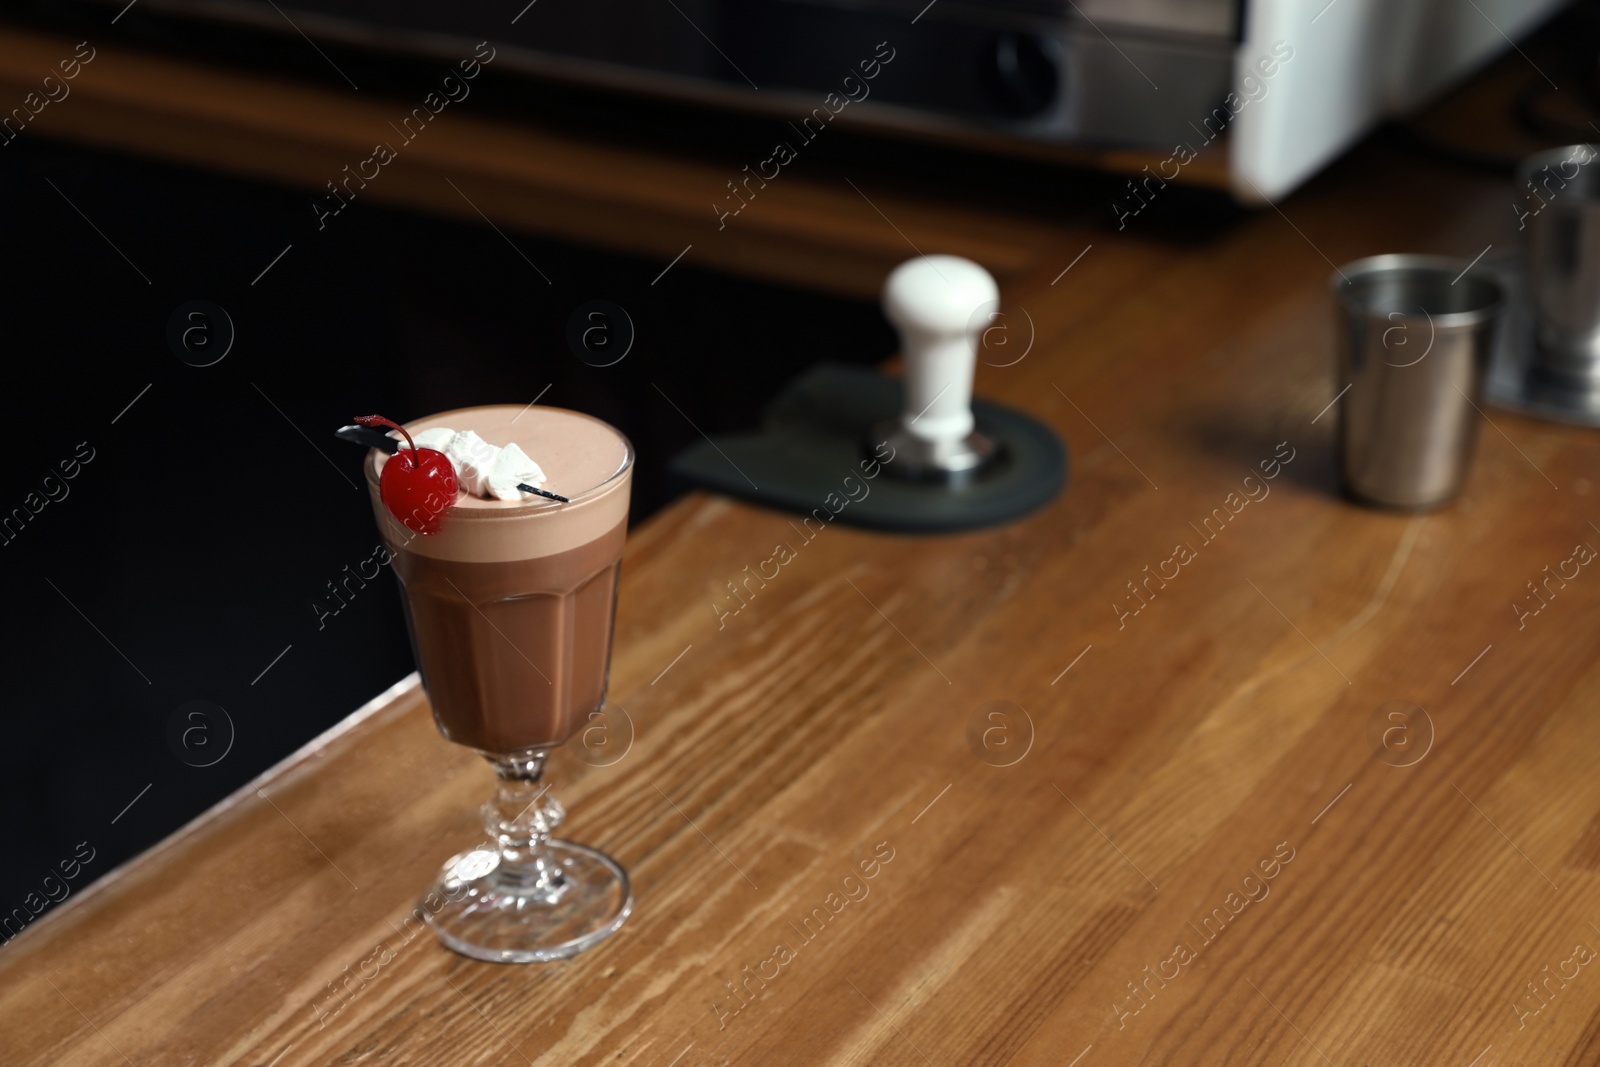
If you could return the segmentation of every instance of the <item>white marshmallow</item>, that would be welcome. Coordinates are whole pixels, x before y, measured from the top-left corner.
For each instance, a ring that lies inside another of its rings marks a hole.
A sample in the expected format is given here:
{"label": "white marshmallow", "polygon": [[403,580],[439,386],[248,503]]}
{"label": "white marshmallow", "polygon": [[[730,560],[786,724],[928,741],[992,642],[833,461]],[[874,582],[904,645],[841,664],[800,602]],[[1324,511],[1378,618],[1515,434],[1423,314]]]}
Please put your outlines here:
{"label": "white marshmallow", "polygon": [[475,496],[489,498],[488,479],[500,451],[497,447],[488,443],[473,431],[468,430],[454,434],[445,447],[444,452],[455,467],[460,489]]}
{"label": "white marshmallow", "polygon": [[412,438],[418,448],[428,448],[444,452],[450,441],[455,436],[456,431],[443,427],[435,427],[412,433]]}
{"label": "white marshmallow", "polygon": [[501,448],[487,479],[488,495],[496,499],[511,501],[522,499],[526,494],[517,488],[518,483],[524,483],[541,488],[546,478],[542,469],[513,442]]}
{"label": "white marshmallow", "polygon": [[429,448],[443,452],[450,460],[456,472],[460,490],[481,498],[517,501],[530,495],[516,489],[519,482],[542,488],[547,478],[538,464],[513,442],[499,449],[472,431],[456,431],[443,427],[433,427],[411,434],[417,448]]}

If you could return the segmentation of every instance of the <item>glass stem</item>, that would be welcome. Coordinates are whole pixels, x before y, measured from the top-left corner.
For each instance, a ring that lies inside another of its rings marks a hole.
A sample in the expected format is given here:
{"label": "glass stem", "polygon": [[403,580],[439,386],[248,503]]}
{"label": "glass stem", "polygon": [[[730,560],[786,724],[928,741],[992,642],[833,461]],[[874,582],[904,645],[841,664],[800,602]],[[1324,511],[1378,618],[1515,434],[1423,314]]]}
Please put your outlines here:
{"label": "glass stem", "polygon": [[561,866],[551,859],[545,844],[565,815],[564,809],[541,781],[547,754],[545,750],[532,750],[513,755],[492,755],[487,757],[497,776],[497,793],[482,809],[485,830],[500,852],[496,879],[504,888],[546,893],[559,893],[567,881]]}

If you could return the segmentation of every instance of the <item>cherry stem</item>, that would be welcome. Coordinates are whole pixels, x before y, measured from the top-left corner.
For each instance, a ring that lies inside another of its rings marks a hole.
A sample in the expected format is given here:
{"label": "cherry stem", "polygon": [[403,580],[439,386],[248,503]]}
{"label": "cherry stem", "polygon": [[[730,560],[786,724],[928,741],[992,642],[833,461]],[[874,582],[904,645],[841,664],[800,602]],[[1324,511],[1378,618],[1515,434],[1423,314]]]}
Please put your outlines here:
{"label": "cherry stem", "polygon": [[355,423],[366,426],[384,426],[398,431],[404,436],[409,447],[413,454],[413,462],[417,462],[420,458],[418,451],[410,434],[403,426],[387,418],[377,415],[355,417]]}

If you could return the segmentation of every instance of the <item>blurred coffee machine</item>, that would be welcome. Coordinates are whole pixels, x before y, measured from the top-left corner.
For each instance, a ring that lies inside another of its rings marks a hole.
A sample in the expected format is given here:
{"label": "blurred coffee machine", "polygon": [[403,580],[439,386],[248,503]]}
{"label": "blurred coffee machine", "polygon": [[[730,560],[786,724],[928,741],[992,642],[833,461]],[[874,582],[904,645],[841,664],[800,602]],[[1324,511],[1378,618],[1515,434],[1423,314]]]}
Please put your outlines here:
{"label": "blurred coffee machine", "polygon": [[[1130,162],[1118,149],[1156,152],[1163,179],[1227,183],[1242,202],[1258,202],[1286,194],[1384,117],[1409,111],[1505,49],[1560,6],[1559,0],[581,0],[451,0],[142,0],[142,17],[224,21],[356,47],[454,60],[486,40],[496,49],[495,69],[788,119],[801,135],[833,121],[884,133],[1120,169]],[[123,7],[127,0],[45,0],[59,4]],[[1187,166],[1204,153],[1210,165]]]}

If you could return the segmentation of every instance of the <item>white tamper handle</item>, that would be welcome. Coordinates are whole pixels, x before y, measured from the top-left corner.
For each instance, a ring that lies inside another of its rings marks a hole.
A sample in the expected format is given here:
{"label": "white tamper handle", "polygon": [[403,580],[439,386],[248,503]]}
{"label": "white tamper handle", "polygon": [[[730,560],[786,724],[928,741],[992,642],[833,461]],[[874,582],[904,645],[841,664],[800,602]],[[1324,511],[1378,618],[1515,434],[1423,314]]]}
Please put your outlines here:
{"label": "white tamper handle", "polygon": [[891,272],[884,287],[882,301],[884,313],[900,334],[905,373],[906,404],[900,424],[907,433],[937,447],[953,447],[974,431],[970,404],[978,338],[989,324],[989,314],[998,307],[998,288],[992,276],[976,262],[950,255],[929,255],[906,261]]}
{"label": "white tamper handle", "polygon": [[883,291],[883,311],[900,335],[905,371],[905,408],[889,438],[902,460],[888,467],[907,477],[942,480],[975,472],[993,452],[993,445],[974,433],[974,419],[970,408],[977,344],[998,305],[998,288],[992,276],[976,262],[950,255],[926,255],[904,262],[890,273]]}

